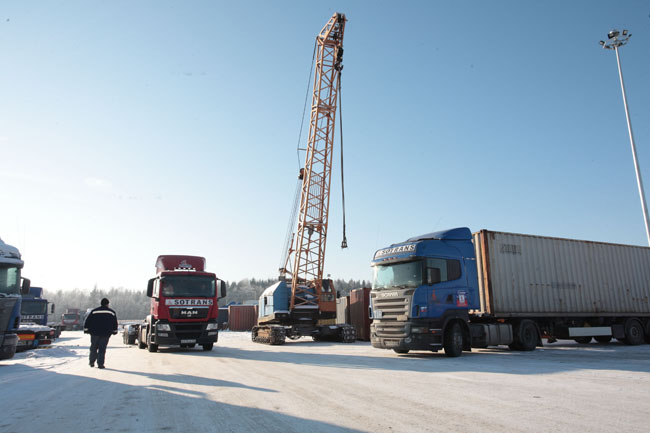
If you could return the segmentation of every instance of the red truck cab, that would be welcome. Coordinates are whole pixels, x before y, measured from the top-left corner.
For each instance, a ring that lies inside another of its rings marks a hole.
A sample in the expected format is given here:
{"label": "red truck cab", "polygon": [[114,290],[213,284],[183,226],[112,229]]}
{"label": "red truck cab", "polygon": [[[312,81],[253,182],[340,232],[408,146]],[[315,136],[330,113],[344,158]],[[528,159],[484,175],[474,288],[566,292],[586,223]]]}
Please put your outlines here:
{"label": "red truck cab", "polygon": [[197,344],[202,346],[204,350],[211,350],[218,337],[218,300],[226,296],[225,282],[212,273],[205,271],[205,258],[196,256],[168,255],[160,255],[156,261],[157,276],[149,280],[147,294],[151,299],[150,313],[140,330],[139,346],[153,352],[157,351],[158,346],[170,346],[193,347]]}

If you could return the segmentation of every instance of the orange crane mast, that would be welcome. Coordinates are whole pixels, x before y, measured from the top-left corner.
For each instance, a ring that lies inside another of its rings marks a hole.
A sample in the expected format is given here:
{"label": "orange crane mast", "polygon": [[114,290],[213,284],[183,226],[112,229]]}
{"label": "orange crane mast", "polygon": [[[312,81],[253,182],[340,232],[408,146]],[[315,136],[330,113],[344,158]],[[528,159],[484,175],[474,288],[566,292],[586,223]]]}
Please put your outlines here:
{"label": "orange crane mast", "polygon": [[[252,329],[252,339],[256,342],[272,344],[284,344],[286,337],[293,339],[311,335],[315,340],[341,341],[349,344],[356,340],[355,328],[348,324],[336,324],[336,295],[331,280],[323,278],[327,236],[333,149],[336,116],[340,97],[340,79],[342,67],[343,39],[346,19],[344,14],[335,13],[321,30],[316,39],[314,74],[309,133],[304,166],[301,170],[292,220],[297,209],[297,228],[290,241],[288,235],[280,270],[280,281],[265,290],[260,297],[257,325]],[[296,209],[298,192],[300,197],[300,205]],[[288,273],[291,277],[290,287],[286,277]]]}
{"label": "orange crane mast", "polygon": [[330,287],[323,288],[323,274],[327,235],[333,148],[337,107],[343,51],[343,39],[346,20],[344,14],[335,13],[323,28],[317,37],[317,48],[308,142],[304,171],[302,171],[302,186],[294,253],[290,309],[300,306],[320,306],[320,311],[336,311],[335,297]]}

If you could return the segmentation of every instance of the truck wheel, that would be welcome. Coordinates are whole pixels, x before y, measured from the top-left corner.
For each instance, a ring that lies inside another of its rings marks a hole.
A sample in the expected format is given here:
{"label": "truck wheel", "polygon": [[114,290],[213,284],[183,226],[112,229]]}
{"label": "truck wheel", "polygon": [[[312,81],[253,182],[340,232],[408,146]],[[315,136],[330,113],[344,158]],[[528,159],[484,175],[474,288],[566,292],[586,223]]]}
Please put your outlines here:
{"label": "truck wheel", "polygon": [[636,319],[628,319],[625,323],[625,337],[624,342],[629,345],[638,345],[644,342],[644,332],[643,327],[640,322]]}
{"label": "truck wheel", "polygon": [[645,342],[649,344],[650,344],[650,321],[649,319],[646,323],[645,330]]}
{"label": "truck wheel", "polygon": [[599,343],[608,343],[612,340],[612,336],[595,336],[594,339]]}
{"label": "truck wheel", "polygon": [[157,352],[158,348],[158,345],[151,342],[151,334],[149,334],[147,340],[147,350],[150,352]]}
{"label": "truck wheel", "polygon": [[514,342],[508,346],[513,350],[532,351],[535,349],[539,338],[535,324],[532,320],[526,319],[520,322],[519,326],[513,326],[514,336]]}
{"label": "truck wheel", "polygon": [[444,351],[446,356],[451,357],[457,357],[461,356],[462,352],[463,344],[463,335],[462,330],[458,322],[453,322],[448,328],[445,334],[443,344]]}
{"label": "truck wheel", "polygon": [[587,344],[591,342],[592,338],[591,336],[585,336],[581,337],[577,337],[573,340],[580,344]]}
{"label": "truck wheel", "polygon": [[409,353],[409,349],[393,349],[394,352],[400,354],[405,354]]}
{"label": "truck wheel", "polygon": [[143,338],[139,338],[138,341],[138,348],[141,349],[145,349],[147,347],[146,343],[141,339]]}
{"label": "truck wheel", "polygon": [[211,351],[213,348],[213,343],[209,343],[207,344],[203,344],[202,346],[204,351]]}

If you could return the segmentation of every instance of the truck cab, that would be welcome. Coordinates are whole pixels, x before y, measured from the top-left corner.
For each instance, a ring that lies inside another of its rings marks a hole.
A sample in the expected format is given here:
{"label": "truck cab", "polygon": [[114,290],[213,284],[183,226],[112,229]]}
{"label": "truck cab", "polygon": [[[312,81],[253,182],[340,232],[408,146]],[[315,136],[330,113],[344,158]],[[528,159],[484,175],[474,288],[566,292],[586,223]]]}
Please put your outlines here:
{"label": "truck cab", "polygon": [[[28,322],[44,326],[48,324],[48,303],[46,299],[42,298],[43,288],[41,287],[32,287],[29,288],[29,293],[22,296],[21,315],[21,322],[26,323]],[[50,304],[50,308],[52,313],[54,313],[54,304]]]}
{"label": "truck cab", "polygon": [[21,259],[20,253],[18,249],[12,246],[5,244],[0,238],[0,359],[8,359],[13,357],[16,351],[18,340],[17,331],[20,325],[21,294],[28,293],[30,284],[28,279],[21,279],[21,273],[24,263]]}
{"label": "truck cab", "polygon": [[141,348],[147,347],[151,351],[156,351],[159,345],[170,346],[193,347],[198,344],[205,350],[211,350],[218,337],[218,299],[226,296],[225,282],[217,278],[215,274],[205,271],[205,258],[196,256],[165,255],[158,257],[156,264],[157,276],[148,281],[147,296],[151,298],[150,313],[141,327],[139,340]]}
{"label": "truck cab", "polygon": [[[371,342],[373,347],[391,349],[403,354],[411,350],[429,350],[436,351],[445,346],[446,333],[452,328],[469,336],[468,320],[469,310],[478,308],[480,303],[477,284],[477,270],[471,232],[466,228],[458,228],[415,237],[376,252],[372,261],[373,281],[370,297],[370,314],[373,321],[371,328]],[[461,339],[466,347],[469,343],[469,338]]]}

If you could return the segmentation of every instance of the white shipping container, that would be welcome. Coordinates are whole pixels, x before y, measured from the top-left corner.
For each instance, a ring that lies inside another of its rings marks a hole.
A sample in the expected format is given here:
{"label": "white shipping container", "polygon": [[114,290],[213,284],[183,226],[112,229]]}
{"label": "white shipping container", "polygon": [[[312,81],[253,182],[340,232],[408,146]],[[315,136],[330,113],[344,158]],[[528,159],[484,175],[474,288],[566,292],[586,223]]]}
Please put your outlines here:
{"label": "white shipping container", "polygon": [[348,295],[347,297],[336,298],[336,324],[350,324],[349,301],[350,299]]}
{"label": "white shipping container", "polygon": [[575,240],[481,230],[473,235],[477,261],[481,311],[498,317],[529,316],[629,316],[650,315],[650,248],[634,246]]}

